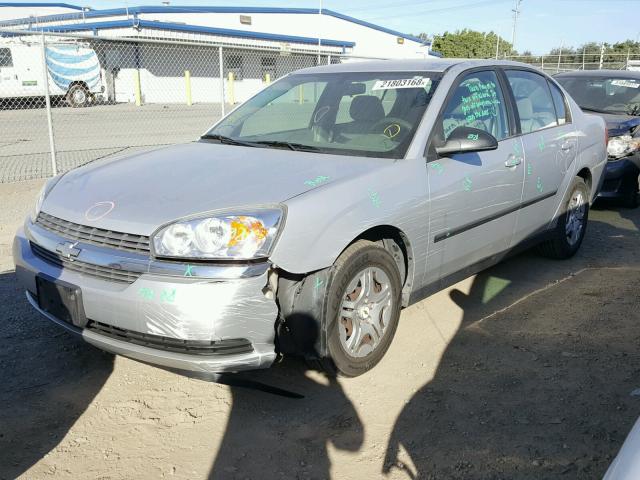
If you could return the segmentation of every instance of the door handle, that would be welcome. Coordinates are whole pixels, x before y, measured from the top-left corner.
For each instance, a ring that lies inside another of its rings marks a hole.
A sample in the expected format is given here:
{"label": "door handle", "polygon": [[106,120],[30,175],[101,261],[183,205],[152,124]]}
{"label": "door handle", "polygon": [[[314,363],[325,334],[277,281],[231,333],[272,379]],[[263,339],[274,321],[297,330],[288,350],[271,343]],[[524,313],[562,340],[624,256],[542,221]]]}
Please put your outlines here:
{"label": "door handle", "polygon": [[516,167],[517,166],[522,163],[522,157],[517,157],[513,155],[510,155],[508,159],[505,162],[505,167],[510,168]]}
{"label": "door handle", "polygon": [[566,142],[562,144],[561,147],[562,150],[565,151],[571,150],[573,148],[574,144],[570,142]]}

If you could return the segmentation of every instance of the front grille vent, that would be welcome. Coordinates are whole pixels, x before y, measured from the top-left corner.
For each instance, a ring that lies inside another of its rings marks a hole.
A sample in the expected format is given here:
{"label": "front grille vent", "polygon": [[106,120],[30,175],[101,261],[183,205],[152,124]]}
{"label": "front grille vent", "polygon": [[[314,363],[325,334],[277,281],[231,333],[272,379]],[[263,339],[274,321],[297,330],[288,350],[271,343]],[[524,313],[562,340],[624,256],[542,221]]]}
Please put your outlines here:
{"label": "front grille vent", "polygon": [[45,229],[62,237],[73,240],[104,247],[108,247],[142,254],[146,255],[150,255],[150,241],[148,236],[136,235],[112,231],[78,224],[61,219],[40,211],[36,220],[37,224]]}
{"label": "front grille vent", "polygon": [[76,260],[72,261],[31,242],[31,247],[34,254],[45,261],[58,267],[63,268],[96,278],[104,280],[126,283],[133,283],[140,275],[140,273],[108,267],[104,267]]}
{"label": "front grille vent", "polygon": [[202,340],[185,340],[151,334],[137,332],[117,327],[103,323],[89,320],[86,328],[97,333],[119,340],[142,346],[173,352],[186,354],[207,356],[241,354],[253,352],[253,348],[249,340],[245,339],[228,339],[216,341]]}

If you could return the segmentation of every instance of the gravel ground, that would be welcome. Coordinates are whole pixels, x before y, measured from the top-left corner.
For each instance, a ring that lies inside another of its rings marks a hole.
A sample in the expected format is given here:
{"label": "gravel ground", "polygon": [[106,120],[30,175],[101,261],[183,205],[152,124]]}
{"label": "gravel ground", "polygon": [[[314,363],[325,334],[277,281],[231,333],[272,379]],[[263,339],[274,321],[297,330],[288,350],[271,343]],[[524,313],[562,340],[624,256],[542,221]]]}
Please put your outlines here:
{"label": "gravel ground", "polygon": [[[526,252],[405,310],[394,343],[381,364],[368,374],[355,379],[331,380],[293,360],[286,360],[269,370],[223,377],[220,384],[190,378],[96,350],[35,315],[16,286],[8,249],[11,236],[31,207],[41,181],[0,185],[0,272],[0,355],[0,478],[122,479],[139,478],[256,478],[371,478],[578,479],[601,478],[640,412],[640,397],[630,395],[640,384],[640,301],[637,293],[640,286],[640,211],[623,210],[611,205],[593,210],[585,243],[575,259],[557,263]],[[269,393],[269,385],[302,394],[302,400]]]}

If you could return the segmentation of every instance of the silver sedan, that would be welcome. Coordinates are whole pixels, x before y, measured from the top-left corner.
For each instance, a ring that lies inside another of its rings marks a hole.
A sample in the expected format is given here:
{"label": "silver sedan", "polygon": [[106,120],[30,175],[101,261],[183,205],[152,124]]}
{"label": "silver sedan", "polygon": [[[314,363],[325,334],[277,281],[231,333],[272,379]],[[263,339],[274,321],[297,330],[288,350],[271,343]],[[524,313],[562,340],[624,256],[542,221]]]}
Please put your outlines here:
{"label": "silver sedan", "polygon": [[584,113],[552,78],[521,63],[446,59],[349,63],[302,70],[280,79],[234,110],[195,142],[119,158],[98,161],[49,180],[14,241],[16,272],[31,305],[46,317],[102,349],[171,368],[205,372],[220,372],[269,367],[280,354],[300,355],[332,373],[357,377],[380,362],[395,335],[401,309],[498,261],[511,252],[536,244],[543,255],[565,259],[576,253],[585,234],[590,204],[598,192],[607,155],[604,120]]}

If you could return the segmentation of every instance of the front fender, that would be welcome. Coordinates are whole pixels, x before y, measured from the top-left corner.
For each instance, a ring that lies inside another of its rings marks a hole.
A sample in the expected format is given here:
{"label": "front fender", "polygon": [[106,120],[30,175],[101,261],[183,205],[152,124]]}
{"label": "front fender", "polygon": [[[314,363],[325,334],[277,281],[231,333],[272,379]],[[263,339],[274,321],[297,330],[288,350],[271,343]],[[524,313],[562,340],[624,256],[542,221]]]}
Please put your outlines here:
{"label": "front fender", "polygon": [[273,263],[290,273],[303,274],[331,266],[340,254],[353,240],[372,227],[387,225],[398,228],[406,234],[414,250],[413,262],[425,261],[428,235],[428,201],[426,164],[423,159],[393,161],[389,159],[389,164],[353,178],[349,178],[321,186],[287,201],[287,219],[282,233],[270,258]]}

